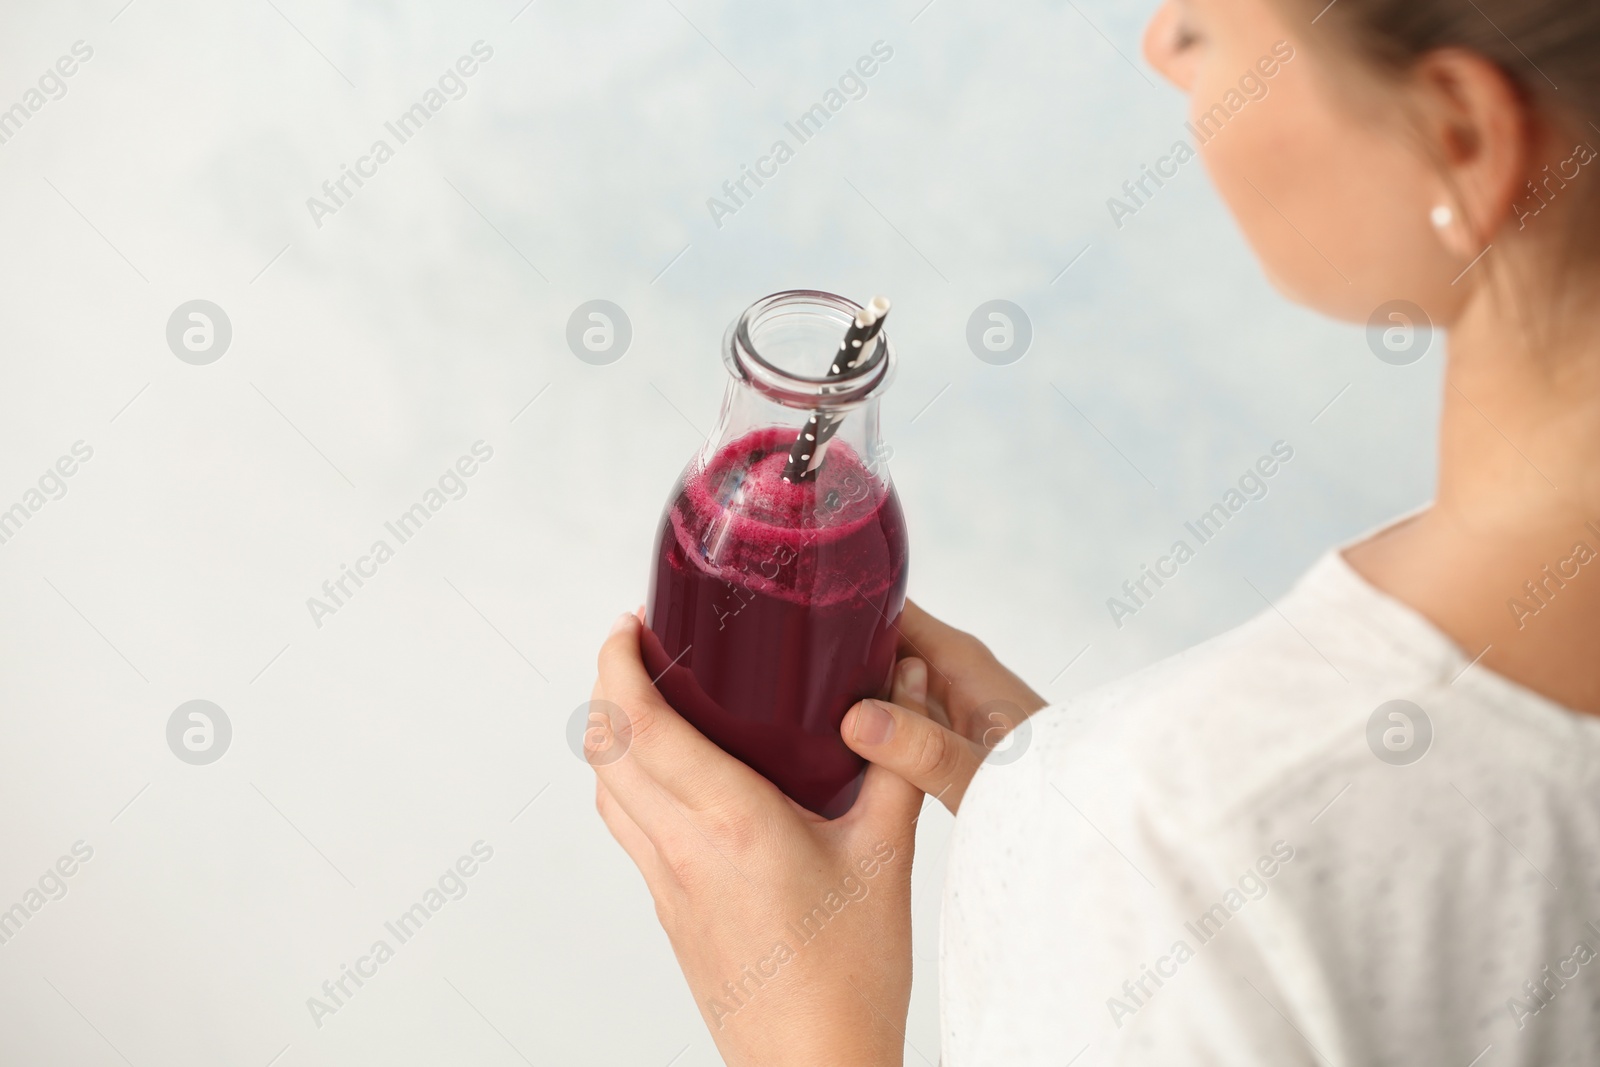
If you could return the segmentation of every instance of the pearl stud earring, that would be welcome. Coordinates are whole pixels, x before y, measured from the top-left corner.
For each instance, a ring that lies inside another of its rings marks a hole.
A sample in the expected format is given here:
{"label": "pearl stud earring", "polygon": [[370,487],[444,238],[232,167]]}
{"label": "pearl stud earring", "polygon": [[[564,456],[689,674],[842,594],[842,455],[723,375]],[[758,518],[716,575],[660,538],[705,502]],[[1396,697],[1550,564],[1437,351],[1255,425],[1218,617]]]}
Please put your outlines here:
{"label": "pearl stud earring", "polygon": [[1431,221],[1436,228],[1442,230],[1450,226],[1454,220],[1453,210],[1447,204],[1440,204],[1432,209],[1431,216]]}

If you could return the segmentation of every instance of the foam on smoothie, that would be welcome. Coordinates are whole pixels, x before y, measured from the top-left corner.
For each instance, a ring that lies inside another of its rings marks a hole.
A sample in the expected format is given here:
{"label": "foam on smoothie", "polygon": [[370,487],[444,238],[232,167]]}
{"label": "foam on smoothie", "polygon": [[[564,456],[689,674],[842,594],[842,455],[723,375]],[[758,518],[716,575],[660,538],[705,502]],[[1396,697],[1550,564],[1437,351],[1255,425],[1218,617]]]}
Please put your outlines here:
{"label": "foam on smoothie", "polygon": [[832,440],[813,481],[790,483],[781,477],[795,430],[774,427],[756,430],[724,446],[703,470],[690,472],[670,519],[684,560],[723,579],[756,591],[805,603],[826,604],[881,591],[898,577],[885,556],[881,532],[874,536],[866,527],[878,524],[887,495],[856,454],[844,441]]}

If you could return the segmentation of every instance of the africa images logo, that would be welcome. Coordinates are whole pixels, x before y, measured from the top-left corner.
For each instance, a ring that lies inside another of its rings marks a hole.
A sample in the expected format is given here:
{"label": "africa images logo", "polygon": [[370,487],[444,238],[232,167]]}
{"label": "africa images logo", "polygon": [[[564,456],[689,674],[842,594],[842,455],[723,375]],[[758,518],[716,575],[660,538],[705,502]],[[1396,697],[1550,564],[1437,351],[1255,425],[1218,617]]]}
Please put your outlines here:
{"label": "africa images logo", "polygon": [[1251,103],[1264,100],[1270,92],[1270,82],[1296,55],[1294,48],[1286,41],[1279,41],[1239,78],[1236,88],[1229,89],[1218,102],[1199,115],[1198,121],[1184,124],[1194,143],[1181,139],[1174,143],[1168,153],[1156,159],[1154,166],[1141,164],[1139,175],[1123,183],[1122,190],[1125,198],[1113,196],[1107,200],[1107,208],[1118,230],[1123,228],[1127,219],[1146,207],[1165,184],[1178,176],[1183,166],[1197,156],[1197,146],[1203,146],[1222,133],[1225,127]]}
{"label": "africa images logo", "polygon": [[393,145],[382,136],[374,140],[366,153],[356,159],[354,167],[342,163],[339,175],[322,183],[322,198],[314,195],[305,200],[308,213],[316,228],[320,230],[326,217],[338,214],[367,182],[376,177],[380,167],[394,158],[398,148],[414,138],[432,118],[449,103],[468,94],[468,80],[494,56],[494,49],[481,39],[471,44],[470,53],[461,56],[438,77],[436,87],[429,87],[421,97],[393,120],[384,122],[384,128],[394,141]]}
{"label": "africa images logo", "polygon": [[796,120],[783,123],[785,131],[793,137],[794,145],[786,137],[775,140],[767,153],[757,158],[752,166],[741,163],[739,175],[724,182],[720,191],[726,199],[713,196],[708,198],[706,204],[712,222],[720,231],[726,218],[735,215],[754,198],[754,193],[780,174],[780,168],[795,158],[798,148],[816,137],[833,117],[842,111],[849,102],[862,100],[869,91],[868,80],[895,56],[893,47],[881,39],[872,44],[869,55],[863,55],[838,78],[837,85],[826,90],[821,99],[806,110]]}

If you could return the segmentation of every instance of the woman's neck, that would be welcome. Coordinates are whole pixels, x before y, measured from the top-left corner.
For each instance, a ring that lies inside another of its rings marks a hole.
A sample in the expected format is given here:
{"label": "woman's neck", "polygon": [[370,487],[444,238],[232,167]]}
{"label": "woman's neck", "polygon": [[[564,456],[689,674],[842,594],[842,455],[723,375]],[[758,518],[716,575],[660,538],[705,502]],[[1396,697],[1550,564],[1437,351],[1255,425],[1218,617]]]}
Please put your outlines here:
{"label": "woman's neck", "polygon": [[1482,665],[1575,710],[1600,715],[1600,290],[1569,294],[1560,313],[1549,318],[1550,295],[1482,293],[1473,300],[1452,331],[1441,424],[1438,495],[1434,506],[1419,517],[1346,552],[1350,563],[1372,583],[1421,612]]}

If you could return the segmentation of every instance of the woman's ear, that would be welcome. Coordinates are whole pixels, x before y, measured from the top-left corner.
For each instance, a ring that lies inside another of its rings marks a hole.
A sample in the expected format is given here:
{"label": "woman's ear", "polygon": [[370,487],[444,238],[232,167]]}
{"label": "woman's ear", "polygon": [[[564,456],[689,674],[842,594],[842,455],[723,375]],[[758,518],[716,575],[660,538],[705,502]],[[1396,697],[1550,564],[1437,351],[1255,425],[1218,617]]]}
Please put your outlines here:
{"label": "woman's ear", "polygon": [[1441,49],[1424,56],[1411,74],[1420,104],[1421,133],[1426,151],[1439,165],[1439,180],[1428,209],[1441,240],[1454,255],[1469,259],[1480,254],[1510,217],[1513,204],[1528,177],[1535,138],[1530,110],[1521,90],[1500,67],[1480,55],[1459,49]]}

